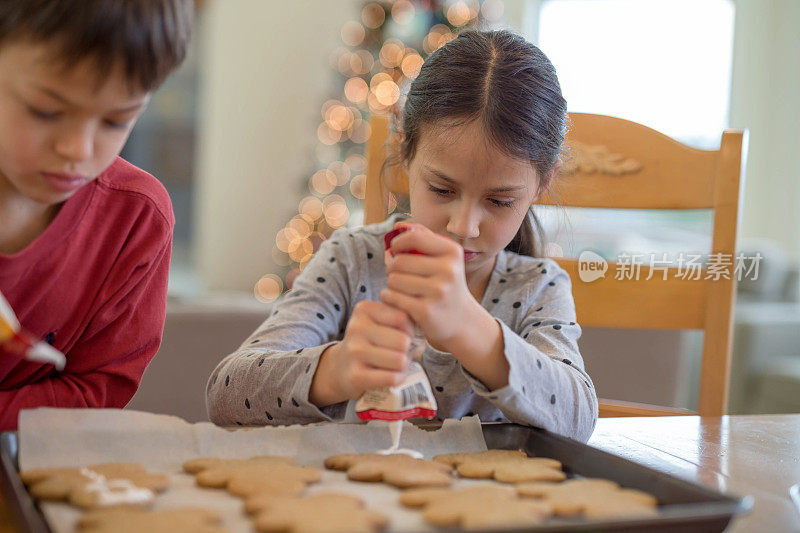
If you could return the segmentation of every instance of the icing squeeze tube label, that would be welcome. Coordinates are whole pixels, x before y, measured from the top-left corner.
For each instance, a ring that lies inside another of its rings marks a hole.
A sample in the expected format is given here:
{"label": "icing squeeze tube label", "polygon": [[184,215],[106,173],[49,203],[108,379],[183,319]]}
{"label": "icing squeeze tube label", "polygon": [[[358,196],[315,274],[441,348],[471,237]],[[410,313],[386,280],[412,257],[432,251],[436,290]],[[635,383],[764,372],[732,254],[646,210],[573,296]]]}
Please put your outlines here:
{"label": "icing squeeze tube label", "polygon": [[0,292],[0,344],[6,352],[23,359],[53,364],[59,372],[64,368],[66,360],[63,354],[48,344],[38,340],[21,327],[10,305]]}
{"label": "icing squeeze tube label", "polygon": [[[415,418],[433,418],[437,411],[437,404],[426,373],[418,361],[425,350],[426,342],[419,329],[415,324],[415,333],[409,352],[411,360],[401,383],[395,386],[367,391],[357,401],[355,407],[357,416],[363,420],[383,420],[394,421]],[[391,240],[398,235],[414,228],[401,226],[387,233],[384,238],[387,263],[393,254],[390,249]],[[417,250],[409,252],[422,255]]]}

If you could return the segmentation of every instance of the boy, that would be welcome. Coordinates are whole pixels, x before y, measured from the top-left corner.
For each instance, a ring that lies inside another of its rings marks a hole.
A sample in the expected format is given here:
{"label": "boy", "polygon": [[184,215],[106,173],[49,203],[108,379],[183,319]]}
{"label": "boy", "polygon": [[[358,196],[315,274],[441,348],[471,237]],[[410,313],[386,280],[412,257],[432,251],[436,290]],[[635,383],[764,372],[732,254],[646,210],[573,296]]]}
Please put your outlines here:
{"label": "boy", "polygon": [[159,347],[165,315],[167,281],[174,220],[168,195],[158,180],[117,157],[152,91],[182,62],[187,48],[193,13],[191,0],[17,0],[0,2],[0,288],[24,327],[66,354],[67,366],[60,374],[51,365],[19,360],[0,350],[0,430],[16,429],[19,410],[41,406],[78,407],[123,407],[135,393],[145,368]]}

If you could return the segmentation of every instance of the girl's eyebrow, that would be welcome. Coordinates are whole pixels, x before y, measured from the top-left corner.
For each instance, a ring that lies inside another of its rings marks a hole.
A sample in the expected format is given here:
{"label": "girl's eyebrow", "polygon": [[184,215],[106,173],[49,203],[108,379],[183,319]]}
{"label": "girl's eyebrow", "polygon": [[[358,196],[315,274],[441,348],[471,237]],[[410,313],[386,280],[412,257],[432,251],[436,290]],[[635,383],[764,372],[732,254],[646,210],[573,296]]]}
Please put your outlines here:
{"label": "girl's eyebrow", "polygon": [[[443,172],[439,170],[429,166],[425,165],[425,170],[435,175],[439,178],[453,186],[457,186],[459,185],[457,181],[449,177]],[[517,186],[510,186],[492,188],[487,192],[491,193],[497,193],[512,192],[524,189],[527,187],[523,185],[519,185]]]}

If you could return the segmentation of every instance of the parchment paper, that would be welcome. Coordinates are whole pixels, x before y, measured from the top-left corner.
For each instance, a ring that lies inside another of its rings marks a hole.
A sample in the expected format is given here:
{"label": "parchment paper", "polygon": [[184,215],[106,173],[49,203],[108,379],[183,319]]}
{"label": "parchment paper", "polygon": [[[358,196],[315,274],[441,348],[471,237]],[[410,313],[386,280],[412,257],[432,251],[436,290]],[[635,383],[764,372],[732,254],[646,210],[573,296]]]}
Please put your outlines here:
{"label": "parchment paper", "polygon": [[[365,424],[322,424],[294,426],[226,429],[207,423],[190,424],[177,417],[117,409],[40,409],[21,411],[19,422],[19,461],[21,469],[67,466],[83,466],[103,462],[138,462],[153,471],[168,473],[171,477],[171,488],[157,497],[154,509],[193,506],[214,508],[223,514],[225,526],[232,532],[254,532],[241,500],[220,489],[206,489],[196,486],[193,477],[182,472],[181,465],[186,460],[198,457],[246,458],[258,455],[278,455],[295,457],[299,464],[323,469],[324,458],[339,453],[368,453],[391,446],[391,439],[387,423],[375,421]],[[347,480],[344,473],[325,470],[321,482],[311,486],[307,493],[340,492],[359,495],[370,508],[383,512],[391,518],[390,531],[430,531],[419,512],[402,508],[398,503],[399,490],[381,483],[358,483]],[[478,416],[446,421],[439,431],[425,431],[405,422],[400,446],[419,450],[428,459],[440,453],[463,451],[481,451],[486,449]],[[41,508],[54,533],[73,532],[80,512],[65,503],[43,503]],[[454,482],[455,487],[472,485],[480,482],[459,479]]]}

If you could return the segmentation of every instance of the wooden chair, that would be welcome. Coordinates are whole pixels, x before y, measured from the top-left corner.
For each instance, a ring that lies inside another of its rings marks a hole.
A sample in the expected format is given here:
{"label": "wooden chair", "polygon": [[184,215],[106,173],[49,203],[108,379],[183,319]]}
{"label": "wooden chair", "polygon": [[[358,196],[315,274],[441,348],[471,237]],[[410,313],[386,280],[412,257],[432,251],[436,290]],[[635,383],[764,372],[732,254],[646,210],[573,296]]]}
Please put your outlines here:
{"label": "wooden chair", "polygon": [[[714,209],[712,254],[719,254],[717,264],[726,274],[713,274],[703,267],[698,280],[679,277],[678,267],[653,268],[642,264],[638,279],[615,279],[618,264],[609,262],[606,277],[590,282],[580,281],[578,259],[555,258],[572,278],[578,322],[584,327],[655,329],[703,329],[704,333],[698,412],[701,416],[717,416],[726,414],[733,329],[733,308],[736,290],[734,268],[736,236],[744,182],[742,168],[748,134],[744,131],[725,130],[719,150],[709,151],[691,148],[643,125],[610,116],[573,113],[567,141],[573,157],[557,180],[557,203],[551,194],[543,195],[538,204],[577,207],[649,209]],[[386,218],[386,193],[408,194],[408,178],[397,167],[381,176],[389,133],[388,118],[374,115],[371,120],[372,133],[367,152],[367,175],[365,197],[365,224],[376,223]],[[600,416],[646,416],[696,414],[687,410],[610,400],[600,400]]]}

